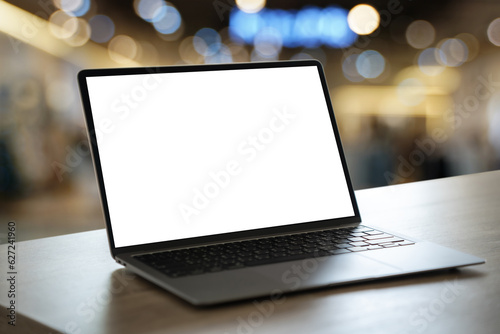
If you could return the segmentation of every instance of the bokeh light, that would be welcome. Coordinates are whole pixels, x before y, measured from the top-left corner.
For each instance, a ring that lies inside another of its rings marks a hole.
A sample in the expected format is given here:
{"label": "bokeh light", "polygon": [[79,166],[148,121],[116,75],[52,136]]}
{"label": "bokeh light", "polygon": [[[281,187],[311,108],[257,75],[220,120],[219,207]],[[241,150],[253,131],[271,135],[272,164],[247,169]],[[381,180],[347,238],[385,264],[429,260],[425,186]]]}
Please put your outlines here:
{"label": "bokeh light", "polygon": [[341,48],[348,47],[354,43],[357,38],[357,36],[349,27],[347,20],[348,11],[342,8],[334,6],[330,6],[322,10],[319,20],[319,29],[322,43],[327,46],[334,48]]}
{"label": "bokeh light", "polygon": [[491,22],[488,27],[487,31],[487,35],[490,42],[496,46],[500,46],[500,18],[497,18]]}
{"label": "bokeh light", "polygon": [[155,22],[161,19],[165,14],[167,10],[167,6],[164,0],[134,0],[134,7],[136,14],[144,20],[148,22]]}
{"label": "bokeh light", "polygon": [[352,54],[345,58],[343,62],[342,63],[342,68],[344,76],[350,81],[353,82],[360,82],[364,80],[365,78],[359,74],[359,73],[356,66],[356,62],[359,56],[359,54]]}
{"label": "bokeh light", "polygon": [[78,28],[78,23],[77,18],[61,10],[57,10],[51,15],[49,19],[49,29],[52,34],[57,38],[62,39],[70,38],[74,34],[75,34]]}
{"label": "bokeh light", "polygon": [[385,60],[383,56],[379,52],[372,50],[366,50],[359,55],[356,60],[356,68],[359,74],[363,77],[369,79],[378,77],[384,71],[385,67]]}
{"label": "bokeh light", "polygon": [[230,63],[233,61],[232,56],[231,50],[230,49],[227,45],[223,44],[221,44],[218,50],[215,54],[207,56],[204,58],[204,62],[208,64],[221,63]]}
{"label": "bokeh light", "polygon": [[357,5],[350,10],[347,18],[348,24],[351,30],[360,35],[366,35],[370,34],[376,30],[379,26],[380,22],[380,16],[377,10],[371,6],[366,4]]}
{"label": "bokeh light", "polygon": [[239,9],[247,13],[256,13],[263,9],[264,8],[266,4],[266,0],[236,0],[236,4]]}
{"label": "bokeh light", "polygon": [[153,22],[153,25],[158,32],[162,34],[172,34],[176,32],[180,28],[182,21],[179,11],[174,7],[170,5],[165,5],[166,10],[162,16],[158,19]]}
{"label": "bokeh light", "polygon": [[88,12],[90,8],[91,2],[90,0],[54,0],[54,5],[61,10],[66,12],[71,15],[79,17],[84,15]]}
{"label": "bokeh light", "polygon": [[445,57],[440,49],[434,48],[427,48],[420,53],[418,57],[418,64],[421,72],[425,74],[430,76],[434,76],[442,73],[445,67],[441,64],[440,60]]}
{"label": "bokeh light", "polygon": [[450,67],[456,67],[462,65],[468,58],[468,49],[466,44],[462,40],[455,38],[450,38],[452,39],[447,39],[440,43],[439,44],[439,51],[440,60],[442,64]]}
{"label": "bokeh light", "polygon": [[73,35],[72,35],[68,38],[64,39],[65,42],[71,46],[76,47],[81,46],[88,42],[90,38],[91,32],[91,30],[89,24],[84,19],[80,18],[76,18],[76,30]]}
{"label": "bokeh light", "polygon": [[91,34],[90,38],[95,42],[100,43],[104,43],[109,41],[113,36],[115,32],[115,27],[114,23],[111,18],[105,15],[95,15],[88,22],[91,29]]}
{"label": "bokeh light", "polygon": [[309,6],[297,11],[292,11],[264,9],[256,13],[250,14],[237,9],[233,10],[230,15],[229,28],[231,39],[236,42],[243,42],[247,44],[252,44],[256,36],[262,29],[271,28],[275,29],[281,36],[283,46],[292,48],[302,46],[310,48],[314,48],[323,44],[334,48],[339,48],[348,47],[354,43],[358,36],[348,27],[347,18],[348,11],[336,6],[332,6],[322,9],[315,7]]}
{"label": "bokeh light", "polygon": [[123,64],[127,64],[131,62],[135,58],[138,53],[138,45],[135,40],[131,37],[127,35],[117,35],[110,40],[108,47],[108,52],[111,59],[118,63]]}
{"label": "bokeh light", "polygon": [[477,38],[473,35],[469,33],[459,33],[455,38],[459,39],[465,43],[467,47],[468,51],[468,53],[467,62],[472,60],[478,55],[480,47],[480,44]]}
{"label": "bokeh light", "polygon": [[194,49],[201,55],[206,56],[210,56],[215,54],[219,51],[221,44],[221,38],[218,32],[213,29],[209,28],[203,28],[198,30],[194,36],[193,41]]}
{"label": "bokeh light", "polygon": [[179,45],[178,50],[179,50],[179,54],[183,62],[189,64],[199,64],[203,62],[204,60],[204,56],[199,54],[195,49],[194,44],[194,38],[193,36],[189,36],[185,38],[184,38]]}
{"label": "bokeh light", "polygon": [[435,30],[432,24],[427,21],[423,20],[416,20],[410,24],[406,30],[406,39],[409,45],[417,49],[424,49],[430,46],[434,42],[435,36]]}
{"label": "bokeh light", "polygon": [[254,43],[255,50],[265,57],[273,58],[277,58],[281,50],[282,46],[282,39],[280,33],[275,29],[270,27],[266,27],[268,28],[261,29],[257,35],[255,36]]}

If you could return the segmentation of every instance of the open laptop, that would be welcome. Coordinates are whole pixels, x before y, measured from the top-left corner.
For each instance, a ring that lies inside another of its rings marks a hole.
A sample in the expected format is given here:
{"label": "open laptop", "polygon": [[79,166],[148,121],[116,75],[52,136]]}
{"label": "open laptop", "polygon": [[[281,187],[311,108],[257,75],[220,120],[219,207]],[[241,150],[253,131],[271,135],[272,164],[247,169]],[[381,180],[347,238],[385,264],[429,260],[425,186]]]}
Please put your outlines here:
{"label": "open laptop", "polygon": [[319,61],[306,61],[82,70],[78,76],[112,257],[127,268],[194,305],[209,305],[257,297],[270,297],[294,291],[483,263],[483,259],[427,242],[399,236],[362,224],[334,116],[323,70]]}

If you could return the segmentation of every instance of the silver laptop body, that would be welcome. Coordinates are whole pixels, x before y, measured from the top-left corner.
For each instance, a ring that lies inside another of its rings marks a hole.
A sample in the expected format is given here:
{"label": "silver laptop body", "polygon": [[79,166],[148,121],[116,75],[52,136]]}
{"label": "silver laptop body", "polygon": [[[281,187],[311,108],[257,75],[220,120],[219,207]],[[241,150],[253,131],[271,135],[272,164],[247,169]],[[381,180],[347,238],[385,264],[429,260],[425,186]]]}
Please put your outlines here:
{"label": "silver laptop body", "polygon": [[[388,233],[362,223],[346,164],[323,70],[319,61],[300,61],[83,70],[78,75],[85,115],[112,256],[118,263],[194,305],[209,305],[259,297],[279,298],[282,294],[295,291],[483,263],[483,259],[431,243],[400,236],[393,244],[373,242],[377,233]],[[340,229],[353,226],[370,240],[354,241],[346,251],[339,254],[316,253],[311,257],[202,273],[198,272],[174,277],[142,261],[143,255],[281,236]]]}

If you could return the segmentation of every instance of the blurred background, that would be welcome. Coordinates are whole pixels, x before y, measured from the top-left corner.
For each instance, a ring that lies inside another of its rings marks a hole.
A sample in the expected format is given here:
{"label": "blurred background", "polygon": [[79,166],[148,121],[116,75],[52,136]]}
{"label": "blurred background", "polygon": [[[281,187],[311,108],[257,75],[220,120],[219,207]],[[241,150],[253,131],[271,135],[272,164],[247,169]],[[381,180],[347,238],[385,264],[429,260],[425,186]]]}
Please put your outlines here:
{"label": "blurred background", "polygon": [[[445,0],[441,1],[381,0],[368,1],[230,0],[165,1],[161,0],[111,1],[93,0],[0,0],[0,220],[2,227],[10,220],[17,221],[17,241],[103,228],[104,223],[88,146],[76,75],[83,68],[216,63],[299,59],[318,59],[324,66],[355,189],[360,189],[492,170],[500,168],[500,2],[496,0]],[[0,242],[5,242],[5,232],[0,230]]]}

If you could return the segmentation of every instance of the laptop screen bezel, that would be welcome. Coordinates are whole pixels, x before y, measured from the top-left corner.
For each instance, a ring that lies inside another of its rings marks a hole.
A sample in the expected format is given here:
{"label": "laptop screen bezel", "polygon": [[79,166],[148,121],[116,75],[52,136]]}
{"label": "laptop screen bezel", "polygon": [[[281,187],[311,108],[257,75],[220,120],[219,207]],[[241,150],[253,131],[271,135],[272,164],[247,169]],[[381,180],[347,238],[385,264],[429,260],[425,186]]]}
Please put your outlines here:
{"label": "laptop screen bezel", "polygon": [[[88,69],[83,70],[78,73],[78,82],[80,89],[89,142],[100,195],[110,249],[113,258],[120,254],[135,252],[145,252],[163,249],[183,247],[193,245],[222,242],[246,238],[254,238],[269,234],[296,233],[307,230],[324,229],[335,227],[345,224],[360,223],[361,219],[348,169],[334,113],[326,80],[321,63],[315,60],[299,60],[297,61],[286,61],[243,63],[198,65],[186,65],[151,67]],[[115,247],[113,232],[108,205],[95,128],[87,83],[87,78],[92,77],[164,73],[170,73],[204,71],[216,71],[250,69],[258,69],[288,67],[296,67],[298,66],[309,66],[316,67],[320,78],[328,111],[349,193],[354,214],[353,216],[309,222],[305,222],[282,226],[262,228],[251,230],[227,233],[177,240],[159,242],[121,247]]]}

